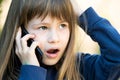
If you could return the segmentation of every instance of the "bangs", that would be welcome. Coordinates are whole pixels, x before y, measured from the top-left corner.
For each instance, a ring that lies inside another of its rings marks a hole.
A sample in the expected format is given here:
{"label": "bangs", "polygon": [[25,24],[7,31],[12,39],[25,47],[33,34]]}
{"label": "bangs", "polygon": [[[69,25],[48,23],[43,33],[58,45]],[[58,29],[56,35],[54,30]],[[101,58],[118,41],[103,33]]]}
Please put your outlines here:
{"label": "bangs", "polygon": [[71,4],[69,0],[28,0],[30,1],[26,0],[25,0],[21,17],[25,18],[20,20],[22,20],[21,23],[27,22],[25,23],[27,23],[33,18],[36,16],[41,17],[43,19],[48,15],[52,17],[52,18],[56,18],[67,21],[69,23],[71,23],[72,18],[74,21],[74,17],[72,8]]}

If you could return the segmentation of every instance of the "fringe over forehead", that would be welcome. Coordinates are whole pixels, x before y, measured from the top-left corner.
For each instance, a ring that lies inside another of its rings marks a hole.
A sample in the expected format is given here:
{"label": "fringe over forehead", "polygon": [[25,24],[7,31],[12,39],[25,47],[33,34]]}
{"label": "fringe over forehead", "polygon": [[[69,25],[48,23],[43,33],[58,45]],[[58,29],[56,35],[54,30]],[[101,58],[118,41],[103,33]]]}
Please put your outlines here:
{"label": "fringe over forehead", "polygon": [[75,17],[72,6],[70,2],[70,0],[23,0],[22,4],[20,5],[22,5],[21,12],[20,20],[20,24],[22,24],[26,25],[30,20],[36,16],[41,17],[43,19],[48,15],[49,15],[53,18],[56,18],[67,21],[71,26],[75,21],[74,22],[75,18]]}

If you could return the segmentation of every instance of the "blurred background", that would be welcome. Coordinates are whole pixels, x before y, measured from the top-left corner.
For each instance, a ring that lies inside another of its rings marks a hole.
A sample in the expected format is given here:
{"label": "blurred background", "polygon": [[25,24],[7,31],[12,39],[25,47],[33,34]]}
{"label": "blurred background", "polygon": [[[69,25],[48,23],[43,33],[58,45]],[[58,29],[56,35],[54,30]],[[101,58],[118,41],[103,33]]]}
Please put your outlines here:
{"label": "blurred background", "polygon": [[[92,4],[92,5],[97,12],[100,16],[108,19],[111,23],[118,31],[119,33],[120,31],[120,0],[91,0]],[[99,53],[99,47],[97,43],[91,40],[92,39],[83,32],[82,35],[83,33],[83,38],[80,45],[80,49],[79,49],[81,52],[90,53],[92,54]],[[11,1],[12,0],[0,0],[0,31],[2,30],[4,23],[6,19],[7,14]]]}

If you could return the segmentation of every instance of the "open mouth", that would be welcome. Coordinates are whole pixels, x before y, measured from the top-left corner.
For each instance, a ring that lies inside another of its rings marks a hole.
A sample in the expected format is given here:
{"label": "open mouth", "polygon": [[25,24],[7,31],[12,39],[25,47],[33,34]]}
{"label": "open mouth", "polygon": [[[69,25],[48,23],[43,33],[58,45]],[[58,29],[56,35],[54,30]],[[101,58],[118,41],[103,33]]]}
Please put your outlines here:
{"label": "open mouth", "polygon": [[59,49],[51,49],[47,51],[47,53],[51,54],[55,54],[60,51],[59,50]]}

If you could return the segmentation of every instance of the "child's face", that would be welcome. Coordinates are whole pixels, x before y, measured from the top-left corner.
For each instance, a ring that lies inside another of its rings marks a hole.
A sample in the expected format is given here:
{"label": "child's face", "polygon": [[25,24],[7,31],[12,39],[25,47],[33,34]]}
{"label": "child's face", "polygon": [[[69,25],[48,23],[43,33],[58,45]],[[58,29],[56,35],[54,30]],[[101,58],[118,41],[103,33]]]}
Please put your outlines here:
{"label": "child's face", "polygon": [[37,17],[34,18],[30,21],[29,22],[27,28],[28,32],[31,33],[35,34],[36,36],[34,40],[39,42],[39,46],[43,53],[44,53],[42,57],[43,58],[42,61],[44,64],[49,65],[53,65],[57,63],[60,59],[64,53],[66,47],[69,40],[70,35],[69,26],[68,22],[61,20],[56,19],[58,18],[52,18],[49,16],[48,16],[43,20],[41,22],[41,18],[37,18]]}

